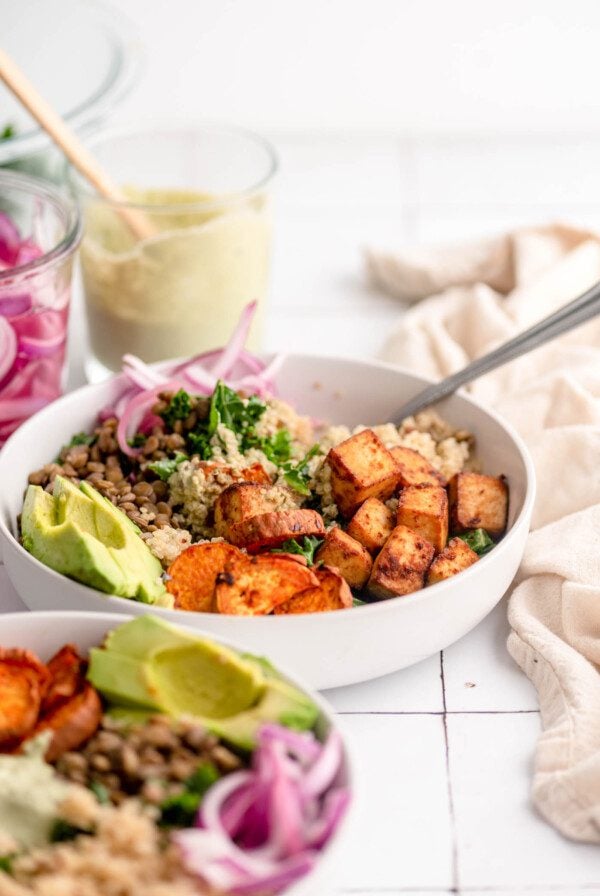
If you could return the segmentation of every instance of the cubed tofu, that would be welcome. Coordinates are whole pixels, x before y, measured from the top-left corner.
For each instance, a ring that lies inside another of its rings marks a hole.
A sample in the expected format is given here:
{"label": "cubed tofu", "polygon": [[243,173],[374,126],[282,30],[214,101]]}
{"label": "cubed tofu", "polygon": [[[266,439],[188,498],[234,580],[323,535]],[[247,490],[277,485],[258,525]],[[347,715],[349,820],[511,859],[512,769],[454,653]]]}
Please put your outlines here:
{"label": "cubed tofu", "polygon": [[450,524],[452,533],[459,533],[472,529],[482,528],[492,536],[499,536],[504,532],[507,523],[508,505],[508,488],[504,476],[497,477],[471,472],[463,472],[454,476],[449,485],[450,513]]}
{"label": "cubed tofu", "polygon": [[446,486],[446,481],[442,474],[434,468],[430,462],[415,450],[401,446],[394,446],[390,451],[399,468],[399,483],[403,486],[432,485]]}
{"label": "cubed tofu", "polygon": [[233,525],[229,529],[229,540],[235,545],[246,549],[250,554],[273,547],[277,547],[286,541],[310,536],[322,538],[326,535],[323,520],[319,513],[311,509],[296,509],[264,513],[252,516]]}
{"label": "cubed tofu", "polygon": [[368,586],[369,594],[378,599],[386,599],[412,593],[424,587],[426,574],[434,556],[434,548],[432,544],[411,529],[401,525],[395,528],[374,562]]}
{"label": "cubed tofu", "polygon": [[461,538],[455,537],[450,541],[446,547],[433,561],[427,575],[427,584],[431,585],[453,576],[477,562],[478,556]]}
{"label": "cubed tofu", "polygon": [[214,506],[215,528],[217,535],[229,540],[231,527],[251,517],[273,510],[273,503],[269,496],[270,487],[254,482],[239,482],[228,486],[217,498]]}
{"label": "cubed tofu", "polygon": [[363,588],[369,577],[372,566],[372,559],[365,547],[337,526],[328,531],[325,541],[315,554],[315,562],[321,562],[331,567],[336,568],[351,588],[359,590]]}
{"label": "cubed tofu", "polygon": [[330,450],[327,459],[331,472],[331,485],[334,499],[342,515],[349,518],[368,497],[377,497],[384,500],[393,494],[398,484],[399,472],[394,458],[376,434],[371,429],[366,429],[344,441]]}
{"label": "cubed tofu", "polygon": [[434,547],[436,554],[440,553],[445,547],[448,539],[448,498],[446,490],[442,486],[425,485],[421,486],[407,486],[399,493],[396,521],[396,525],[403,525],[420,535],[431,543]]}
{"label": "cubed tofu", "polygon": [[369,497],[358,509],[348,524],[347,529],[348,534],[362,544],[371,554],[375,554],[382,548],[394,527],[394,514],[382,501],[374,497]]}

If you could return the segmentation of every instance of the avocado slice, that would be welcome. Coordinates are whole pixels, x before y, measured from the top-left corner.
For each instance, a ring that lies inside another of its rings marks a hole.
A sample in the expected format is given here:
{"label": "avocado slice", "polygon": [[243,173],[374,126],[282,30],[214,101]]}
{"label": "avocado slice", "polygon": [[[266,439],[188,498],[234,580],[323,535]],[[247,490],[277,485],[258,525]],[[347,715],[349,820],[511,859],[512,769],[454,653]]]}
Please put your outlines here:
{"label": "avocado slice", "polygon": [[23,546],[41,562],[59,572],[101,591],[150,603],[165,603],[165,589],[162,580],[162,567],[139,536],[139,531],[127,516],[85,481],[78,486],[63,477],[56,477],[52,496],[38,486],[30,485],[26,493],[21,522]]}
{"label": "avocado slice", "polygon": [[258,730],[264,722],[275,722],[302,730],[313,728],[319,710],[304,694],[282,680],[270,668],[267,675],[263,666],[253,658],[246,658],[227,648],[190,633],[184,632],[162,620],[151,616],[143,616],[127,622],[109,634],[103,647],[91,649],[88,678],[110,703],[109,712],[133,723],[143,717],[144,712],[162,712],[175,717],[194,716],[208,729],[239,748],[250,750],[254,747]]}

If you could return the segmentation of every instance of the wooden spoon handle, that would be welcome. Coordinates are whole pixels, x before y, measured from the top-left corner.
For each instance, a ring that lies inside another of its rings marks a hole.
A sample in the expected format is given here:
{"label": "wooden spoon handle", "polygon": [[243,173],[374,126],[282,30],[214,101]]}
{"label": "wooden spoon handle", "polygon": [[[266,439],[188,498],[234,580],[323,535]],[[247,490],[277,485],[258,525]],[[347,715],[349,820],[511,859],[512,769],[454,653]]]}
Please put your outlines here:
{"label": "wooden spoon handle", "polygon": [[[73,165],[101,196],[110,202],[127,203],[127,198],[112,180],[51,105],[40,95],[17,64],[0,47],[0,78],[61,150]],[[131,209],[125,205],[116,209],[133,233],[139,239],[145,239],[156,234],[156,229],[146,215],[135,209]]]}

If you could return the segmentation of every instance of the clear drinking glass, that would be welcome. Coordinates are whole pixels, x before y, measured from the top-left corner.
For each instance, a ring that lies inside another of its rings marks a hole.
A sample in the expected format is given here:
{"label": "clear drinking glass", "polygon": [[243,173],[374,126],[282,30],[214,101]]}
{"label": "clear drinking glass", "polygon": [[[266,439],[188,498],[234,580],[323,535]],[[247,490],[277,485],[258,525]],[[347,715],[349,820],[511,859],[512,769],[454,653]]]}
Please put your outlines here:
{"label": "clear drinking glass", "polygon": [[26,419],[59,396],[64,388],[66,368],[67,329],[74,253],[80,241],[81,223],[78,210],[71,199],[52,186],[31,176],[0,171],[0,445]]}
{"label": "clear drinking glass", "polygon": [[[111,132],[89,142],[90,149],[127,196],[127,203],[111,203],[90,192],[86,185],[74,179],[84,210],[85,232],[80,253],[91,350],[87,365],[88,377],[94,381],[120,368],[122,355],[130,352],[149,362],[194,354],[224,344],[244,305],[257,298],[260,308],[250,336],[250,345],[258,343],[268,281],[271,235],[269,188],[277,164],[273,150],[262,138],[243,130],[213,125]],[[141,233],[130,225],[132,217],[143,224]]]}

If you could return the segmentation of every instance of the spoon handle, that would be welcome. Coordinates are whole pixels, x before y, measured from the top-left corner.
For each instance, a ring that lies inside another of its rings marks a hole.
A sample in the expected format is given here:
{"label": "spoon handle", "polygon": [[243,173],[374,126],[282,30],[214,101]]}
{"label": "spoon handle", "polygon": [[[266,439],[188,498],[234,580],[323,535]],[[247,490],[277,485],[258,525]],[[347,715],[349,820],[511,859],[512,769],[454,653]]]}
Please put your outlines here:
{"label": "spoon handle", "polygon": [[559,336],[579,326],[600,314],[600,282],[587,291],[555,312],[485,355],[473,361],[461,370],[426,388],[405,404],[394,416],[394,423],[399,424],[405,417],[410,416],[455,392],[458,388],[499,367],[541,346]]}

